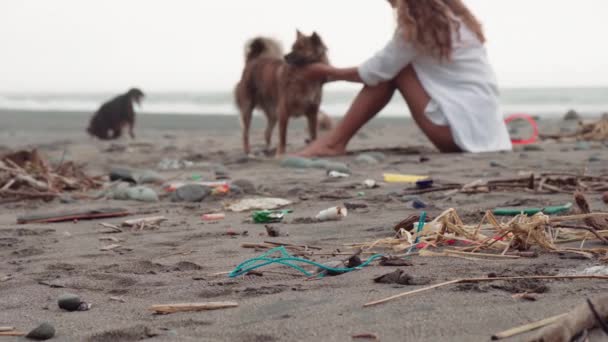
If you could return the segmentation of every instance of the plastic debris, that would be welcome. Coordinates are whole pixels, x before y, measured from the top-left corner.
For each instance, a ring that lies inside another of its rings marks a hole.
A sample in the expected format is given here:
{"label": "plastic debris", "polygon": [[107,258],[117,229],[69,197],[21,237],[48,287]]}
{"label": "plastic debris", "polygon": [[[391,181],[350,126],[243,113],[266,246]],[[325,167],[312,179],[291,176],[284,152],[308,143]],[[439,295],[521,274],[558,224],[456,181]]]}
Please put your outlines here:
{"label": "plastic debris", "polygon": [[344,173],[337,171],[329,171],[328,174],[329,177],[332,178],[346,178],[350,177],[350,174]]}
{"label": "plastic debris", "polygon": [[292,212],[292,210],[264,210],[260,211],[255,211],[252,215],[253,221],[258,224],[273,223],[281,222],[286,215]]}
{"label": "plastic debris", "polygon": [[425,180],[429,179],[429,176],[414,175],[394,174],[384,174],[384,178],[385,182],[390,183],[408,183],[413,184],[419,181]]}
{"label": "plastic debris", "polygon": [[347,217],[348,213],[348,210],[344,207],[342,207],[338,206],[321,211],[316,217],[317,220],[322,221],[334,221],[341,220],[346,217]]}
{"label": "plastic debris", "polygon": [[202,215],[202,220],[207,221],[219,221],[225,219],[225,214],[223,213],[215,213],[213,214],[206,214]]}
{"label": "plastic debris", "polygon": [[253,210],[272,210],[287,206],[292,204],[292,202],[288,200],[280,198],[256,197],[258,198],[252,198],[244,199],[234,203],[229,204],[227,207],[228,210],[235,212],[243,212]]}

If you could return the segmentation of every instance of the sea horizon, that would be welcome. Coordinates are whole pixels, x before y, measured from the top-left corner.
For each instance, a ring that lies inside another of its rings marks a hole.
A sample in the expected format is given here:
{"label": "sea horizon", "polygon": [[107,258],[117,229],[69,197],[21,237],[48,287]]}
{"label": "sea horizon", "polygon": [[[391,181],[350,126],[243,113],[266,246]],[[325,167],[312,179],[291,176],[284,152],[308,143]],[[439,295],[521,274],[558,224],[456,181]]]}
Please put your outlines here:
{"label": "sea horizon", "polygon": [[[501,89],[501,110],[504,115],[519,113],[550,117],[562,115],[571,109],[587,116],[598,116],[608,111],[608,87],[507,87]],[[203,91],[188,90],[182,91],[148,92],[144,101],[137,111],[142,114],[233,115],[238,113],[233,101],[232,91],[223,90],[215,91]],[[0,92],[0,110],[29,111],[56,111],[92,113],[105,101],[116,95],[106,91],[63,92],[59,91]],[[357,92],[357,89],[331,89],[324,92],[322,110],[332,116],[343,116]],[[387,117],[409,115],[409,111],[400,96],[396,96],[380,115]]]}

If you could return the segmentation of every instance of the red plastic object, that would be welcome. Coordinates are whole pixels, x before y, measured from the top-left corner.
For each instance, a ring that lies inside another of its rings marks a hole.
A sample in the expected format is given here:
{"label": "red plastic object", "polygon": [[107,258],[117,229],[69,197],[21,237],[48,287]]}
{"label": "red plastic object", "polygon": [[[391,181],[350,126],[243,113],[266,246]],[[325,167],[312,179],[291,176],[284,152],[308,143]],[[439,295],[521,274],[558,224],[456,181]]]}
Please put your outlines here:
{"label": "red plastic object", "polygon": [[512,139],[512,144],[517,145],[524,145],[533,144],[537,142],[539,135],[539,130],[537,122],[535,121],[533,117],[527,114],[514,114],[509,116],[505,119],[505,123],[508,124],[513,121],[518,120],[524,120],[528,122],[533,129],[533,135],[528,139]]}

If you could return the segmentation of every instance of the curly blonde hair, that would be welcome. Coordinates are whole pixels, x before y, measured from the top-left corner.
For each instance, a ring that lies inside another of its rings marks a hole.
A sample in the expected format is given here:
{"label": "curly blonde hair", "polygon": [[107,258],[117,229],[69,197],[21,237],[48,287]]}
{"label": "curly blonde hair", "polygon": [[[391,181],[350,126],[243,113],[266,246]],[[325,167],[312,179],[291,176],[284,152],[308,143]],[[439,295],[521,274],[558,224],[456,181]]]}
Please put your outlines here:
{"label": "curly blonde hair", "polygon": [[459,33],[461,23],[458,18],[475,34],[482,43],[486,42],[481,23],[473,14],[461,0],[396,0],[396,6],[398,25],[403,31],[407,40],[412,42],[418,49],[443,60],[448,60],[452,57],[453,45],[452,35],[454,32]]}

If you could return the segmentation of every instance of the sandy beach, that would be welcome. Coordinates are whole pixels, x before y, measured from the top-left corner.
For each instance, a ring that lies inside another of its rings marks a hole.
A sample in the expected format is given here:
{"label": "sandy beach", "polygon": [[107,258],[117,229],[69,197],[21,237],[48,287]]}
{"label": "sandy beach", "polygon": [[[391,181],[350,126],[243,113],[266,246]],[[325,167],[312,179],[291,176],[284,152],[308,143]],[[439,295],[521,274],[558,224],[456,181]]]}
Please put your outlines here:
{"label": "sandy beach", "polygon": [[[517,299],[506,282],[468,286],[449,286],[364,309],[365,303],[424,286],[375,284],[372,279],[400,268],[414,278],[424,277],[434,284],[464,277],[511,276],[574,274],[594,266],[603,266],[602,261],[540,251],[538,258],[489,259],[410,256],[408,267],[382,267],[375,264],[343,275],[311,280],[286,267],[274,266],[260,270],[263,274],[229,278],[226,273],[242,262],[265,251],[242,248],[242,244],[272,242],[320,247],[310,259],[322,263],[345,258],[337,254],[354,252],[347,245],[392,237],[394,224],[421,211],[412,208],[403,192],[407,185],[381,183],[384,173],[428,175],[441,184],[467,184],[479,179],[517,178],[523,172],[558,172],[607,176],[608,148],[605,144],[546,141],[538,144],[536,149],[517,147],[514,152],[481,154],[438,154],[409,118],[376,119],[355,137],[350,147],[354,153],[334,160],[347,164],[352,172],[349,178],[330,179],[324,170],[283,168],[273,157],[245,158],[241,150],[239,122],[237,116],[139,115],[135,141],[97,142],[85,134],[88,115],[80,113],[0,111],[0,153],[36,148],[49,160],[69,160],[86,164],[87,175],[106,175],[114,167],[155,170],[166,179],[187,181],[195,175],[206,181],[214,181],[219,167],[232,180],[247,180],[253,184],[250,194],[209,197],[199,203],[173,203],[166,197],[155,203],[101,199],[56,199],[52,201],[20,201],[0,205],[0,324],[26,332],[46,321],[57,329],[56,341],[350,341],[353,335],[371,333],[383,341],[487,341],[499,331],[567,312],[587,298],[598,298],[608,293],[608,281],[592,280],[538,281],[547,288],[532,301]],[[474,194],[437,192],[418,195],[429,215],[435,216],[453,207],[468,224],[478,223],[485,211],[499,207],[543,207],[573,202],[573,194],[502,190]],[[268,237],[264,225],[251,223],[251,212],[229,212],[223,204],[256,195],[290,199],[293,212],[276,225],[284,236]],[[108,207],[127,208],[129,217],[50,224],[16,224],[16,217],[34,212]],[[155,315],[148,308],[154,304],[233,301],[240,306],[223,310]],[[123,229],[123,233],[109,234],[100,222],[119,225],[126,219],[163,215],[168,219],[155,229]],[[313,222],[309,219],[320,211],[346,202],[361,205],[340,222]],[[67,312],[57,308],[57,297],[72,292],[93,305],[89,311]],[[296,121],[290,128],[288,150],[293,152],[302,147],[306,138],[304,121]],[[556,133],[574,130],[576,123],[544,118],[539,121],[542,132]],[[194,166],[177,170],[162,170],[157,167],[163,159],[194,161]],[[257,116],[251,139],[256,151],[262,151],[263,120]],[[376,163],[357,162],[362,150],[376,150],[386,157]],[[608,211],[599,193],[587,194],[594,211]],[[202,221],[202,214],[224,211],[226,219],[216,222]],[[368,178],[381,182],[377,189],[362,189],[359,185]],[[601,246],[597,240],[585,242],[587,248]],[[591,341],[603,340],[599,331],[592,334]],[[111,244],[121,245],[107,252],[100,249]],[[20,341],[20,338],[0,337],[0,341]],[[510,341],[525,340],[525,336],[517,336]],[[160,185],[151,187],[162,194]]]}

